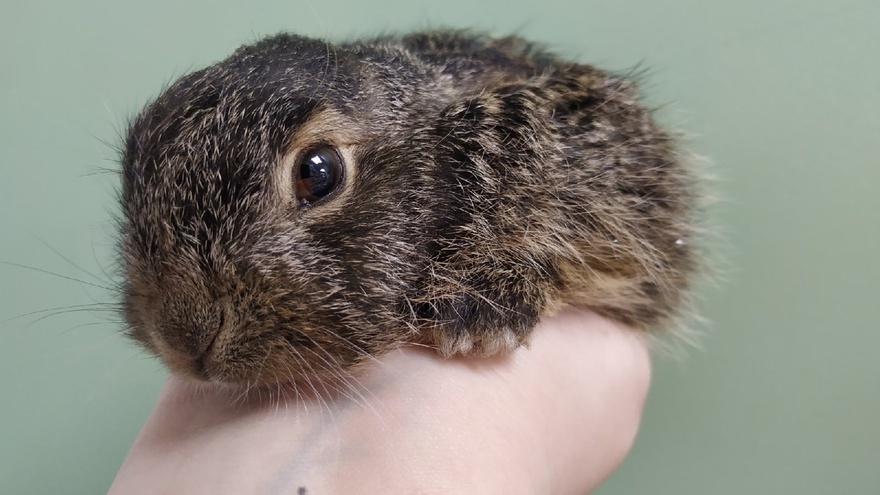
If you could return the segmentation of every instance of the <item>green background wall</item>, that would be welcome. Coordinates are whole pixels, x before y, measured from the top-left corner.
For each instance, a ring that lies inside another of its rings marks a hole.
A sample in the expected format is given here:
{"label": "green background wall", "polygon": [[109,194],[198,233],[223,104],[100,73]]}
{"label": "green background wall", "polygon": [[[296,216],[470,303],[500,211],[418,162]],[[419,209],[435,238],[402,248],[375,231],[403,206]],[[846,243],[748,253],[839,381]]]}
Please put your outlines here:
{"label": "green background wall", "polygon": [[[100,170],[115,167],[113,146],[127,117],[173,77],[220,58],[240,44],[282,29],[320,36],[341,37],[438,25],[474,26],[500,33],[515,31],[545,41],[563,53],[616,70],[641,62],[653,69],[646,89],[653,103],[668,103],[661,114],[665,121],[692,134],[691,148],[713,160],[721,198],[714,217],[728,240],[728,274],[722,290],[710,291],[703,309],[711,322],[697,349],[683,359],[657,358],[655,379],[640,437],[625,465],[599,490],[599,494],[880,494],[880,184],[880,3],[875,0],[606,1],[393,1],[377,3],[331,0],[318,2],[36,1],[2,0],[0,16],[0,258],[103,285],[113,264],[114,175]],[[0,322],[0,493],[99,493],[105,490],[150,409],[165,375],[156,363],[123,340],[114,316],[96,306],[41,320],[42,313]],[[0,320],[48,308],[112,301],[112,294],[102,288],[0,264]]]}

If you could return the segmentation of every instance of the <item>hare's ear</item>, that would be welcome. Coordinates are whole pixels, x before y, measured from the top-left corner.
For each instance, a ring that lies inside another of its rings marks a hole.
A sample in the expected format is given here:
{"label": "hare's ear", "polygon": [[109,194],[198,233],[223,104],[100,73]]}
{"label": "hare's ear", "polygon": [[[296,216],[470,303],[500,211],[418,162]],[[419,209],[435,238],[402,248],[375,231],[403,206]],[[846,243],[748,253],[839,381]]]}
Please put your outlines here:
{"label": "hare's ear", "polygon": [[[601,146],[618,144],[639,133],[639,129],[622,129],[628,123],[644,121],[633,83],[624,79],[616,78],[590,66],[571,64],[536,76],[490,86],[479,93],[461,98],[444,108],[434,123],[434,139],[438,144],[435,151],[448,154],[442,162],[451,165],[453,171],[460,171],[472,186],[487,181],[500,187],[499,179],[518,172],[539,174],[532,179],[540,180],[549,157],[582,152],[584,147]],[[582,157],[568,156],[570,160]],[[475,194],[484,194],[478,188]]]}
{"label": "hare's ear", "polygon": [[[622,113],[621,118],[632,118],[645,110],[640,106],[637,90],[632,81],[614,76],[588,65],[569,64],[538,75],[513,81],[508,80],[484,89],[478,94],[462,98],[446,107],[440,117],[440,121],[466,132],[476,129],[494,129],[501,135],[541,132],[542,128],[588,124],[595,117]],[[450,126],[449,131],[455,132],[456,128]]]}

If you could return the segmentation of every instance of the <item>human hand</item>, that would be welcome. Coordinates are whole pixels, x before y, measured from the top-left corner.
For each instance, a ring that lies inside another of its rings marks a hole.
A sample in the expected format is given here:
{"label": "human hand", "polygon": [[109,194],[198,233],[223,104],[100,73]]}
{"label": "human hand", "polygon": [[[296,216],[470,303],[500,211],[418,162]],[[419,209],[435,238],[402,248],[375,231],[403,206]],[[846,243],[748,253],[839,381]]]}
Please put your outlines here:
{"label": "human hand", "polygon": [[634,441],[650,379],[650,360],[641,334],[589,312],[569,311],[543,321],[533,334],[531,345],[505,357],[444,359],[431,350],[409,346],[380,357],[365,370],[354,390],[332,399],[277,397],[267,400],[266,391],[245,395],[229,389],[198,387],[171,375],[156,406],[111,486],[110,494],[168,493],[209,494],[225,493],[390,494],[434,493],[583,494],[593,489],[620,464]]}

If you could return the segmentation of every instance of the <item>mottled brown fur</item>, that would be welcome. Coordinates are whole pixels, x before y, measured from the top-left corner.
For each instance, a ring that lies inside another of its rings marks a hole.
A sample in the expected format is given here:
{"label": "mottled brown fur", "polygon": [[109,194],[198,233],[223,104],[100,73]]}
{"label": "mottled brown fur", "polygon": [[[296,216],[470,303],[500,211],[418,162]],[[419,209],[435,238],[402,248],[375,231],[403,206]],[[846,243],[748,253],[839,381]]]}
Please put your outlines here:
{"label": "mottled brown fur", "polygon": [[[196,378],[227,382],[268,383],[343,376],[365,360],[407,342],[429,343],[445,354],[504,352],[526,342],[538,319],[567,305],[586,307],[637,328],[652,330],[668,327],[687,305],[687,292],[698,265],[694,244],[695,180],[670,134],[657,126],[629,80],[583,64],[565,61],[518,37],[494,38],[463,31],[439,31],[337,44],[282,34],[239,49],[230,58],[181,78],[144,109],[131,124],[123,157],[121,256],[125,281],[125,311],[132,337],[163,359],[173,370]],[[346,162],[340,190],[314,205],[297,204],[291,183],[298,157],[316,144],[336,147]]]}

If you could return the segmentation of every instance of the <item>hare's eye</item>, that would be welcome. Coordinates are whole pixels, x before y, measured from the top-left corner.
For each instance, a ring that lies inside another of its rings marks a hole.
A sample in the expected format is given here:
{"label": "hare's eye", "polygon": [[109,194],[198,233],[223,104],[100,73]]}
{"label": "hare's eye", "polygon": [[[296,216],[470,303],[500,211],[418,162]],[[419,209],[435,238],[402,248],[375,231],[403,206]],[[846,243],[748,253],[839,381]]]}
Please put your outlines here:
{"label": "hare's eye", "polygon": [[343,175],[343,169],[341,157],[334,148],[327,146],[321,146],[310,150],[303,154],[294,170],[295,176],[295,189],[297,199],[304,203],[313,203],[332,193],[340,185]]}

